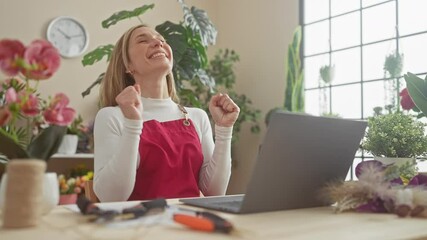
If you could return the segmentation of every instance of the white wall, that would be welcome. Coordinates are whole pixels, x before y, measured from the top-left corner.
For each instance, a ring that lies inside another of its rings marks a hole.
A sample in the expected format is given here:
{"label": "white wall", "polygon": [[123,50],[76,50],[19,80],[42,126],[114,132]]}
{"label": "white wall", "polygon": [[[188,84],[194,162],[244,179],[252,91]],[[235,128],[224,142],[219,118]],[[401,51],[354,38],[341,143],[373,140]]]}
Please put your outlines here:
{"label": "white wall", "polygon": [[233,157],[237,162],[237,166],[233,172],[232,180],[229,187],[229,193],[239,193],[244,191],[257,154],[259,144],[265,132],[264,115],[272,108],[282,106],[284,98],[285,82],[285,58],[288,45],[292,39],[293,31],[298,24],[298,0],[218,0],[217,25],[219,30],[218,45],[222,48],[226,47],[234,49],[240,56],[240,62],[237,66],[237,92],[246,94],[252,100],[257,108],[262,110],[261,124],[264,130],[258,135],[251,134],[248,128],[243,132],[237,145],[234,149]]}
{"label": "white wall", "polygon": [[[186,4],[206,10],[218,30],[218,40],[217,45],[209,50],[210,56],[219,48],[228,48],[236,50],[241,59],[236,69],[237,79],[237,91],[248,96],[254,102],[254,106],[262,110],[263,115],[271,108],[282,105],[285,85],[284,72],[286,50],[291,38],[293,29],[298,25],[298,0],[187,0]],[[142,16],[142,20],[152,26],[159,24],[167,20],[175,22],[182,20],[182,12],[178,3],[172,0],[141,1],[131,0],[75,0],[71,1],[43,0],[32,1],[24,0],[1,0],[0,5],[0,38],[16,38],[27,44],[37,38],[45,38],[46,30],[50,20],[58,16],[65,15],[76,18],[87,27],[90,35],[89,51],[103,44],[114,43],[124,31],[133,25],[138,24],[138,20],[132,20],[121,22],[109,29],[102,29],[100,23],[114,12],[125,9],[129,10],[147,4],[155,3],[155,7]],[[97,110],[98,87],[90,96],[83,99],[80,94],[87,88],[106,67],[105,61],[89,67],[81,67],[81,57],[70,59],[63,59],[59,71],[50,79],[41,83],[39,88],[46,97],[60,91],[66,93],[71,98],[71,104],[84,118],[86,122],[93,120]],[[237,166],[234,170],[228,193],[236,193],[243,192],[245,187],[255,159],[259,143],[264,133],[264,116],[262,116],[261,123],[263,130],[260,135],[253,135],[245,128],[238,143],[234,149],[233,157],[237,160]]]}

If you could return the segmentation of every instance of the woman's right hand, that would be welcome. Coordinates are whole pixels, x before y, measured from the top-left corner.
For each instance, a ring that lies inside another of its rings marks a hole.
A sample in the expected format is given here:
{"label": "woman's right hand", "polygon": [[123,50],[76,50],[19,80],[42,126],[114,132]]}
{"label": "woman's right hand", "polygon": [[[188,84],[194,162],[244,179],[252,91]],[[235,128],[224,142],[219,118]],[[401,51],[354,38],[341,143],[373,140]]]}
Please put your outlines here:
{"label": "woman's right hand", "polygon": [[142,113],[143,109],[141,99],[141,92],[140,85],[138,84],[134,84],[136,85],[126,87],[115,99],[123,114],[126,118],[134,120],[138,120],[142,119]]}

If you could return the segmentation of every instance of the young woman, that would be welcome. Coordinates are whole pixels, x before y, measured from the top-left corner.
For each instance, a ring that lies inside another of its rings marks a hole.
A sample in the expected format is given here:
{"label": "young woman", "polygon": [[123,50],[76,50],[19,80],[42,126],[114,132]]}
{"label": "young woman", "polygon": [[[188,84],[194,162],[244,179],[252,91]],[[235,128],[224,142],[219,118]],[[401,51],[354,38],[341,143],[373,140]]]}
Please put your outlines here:
{"label": "young woman", "polygon": [[209,110],[215,124],[215,144],[213,140],[211,124],[205,111],[197,108],[189,108],[179,105],[172,73],[173,59],[172,50],[161,35],[151,28],[140,24],[128,30],[116,44],[101,86],[101,102],[103,107],[98,113],[95,120],[95,167],[94,190],[98,198],[103,201],[143,200],[157,198],[175,198],[200,196],[200,191],[204,195],[224,195],[228,184],[231,172],[231,146],[232,128],[239,114],[240,109],[227,94],[217,94],[209,101]]}

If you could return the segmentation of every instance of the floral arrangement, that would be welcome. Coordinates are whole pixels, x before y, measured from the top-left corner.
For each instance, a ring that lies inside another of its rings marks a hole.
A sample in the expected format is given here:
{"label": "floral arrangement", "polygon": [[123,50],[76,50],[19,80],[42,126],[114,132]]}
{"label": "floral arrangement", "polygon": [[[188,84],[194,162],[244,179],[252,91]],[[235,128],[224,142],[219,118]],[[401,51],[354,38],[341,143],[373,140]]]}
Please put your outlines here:
{"label": "floral arrangement", "polygon": [[394,213],[401,217],[427,217],[427,175],[418,174],[410,180],[408,184],[404,184],[398,173],[395,169],[376,160],[369,160],[358,164],[356,168],[356,175],[359,181],[347,181],[331,183],[323,191],[328,199],[336,203],[335,208],[337,212],[351,211],[381,213]]}
{"label": "floral arrangement", "polygon": [[93,173],[94,172],[90,171],[85,174],[86,175],[71,177],[66,177],[62,174],[58,176],[59,187],[60,193],[61,195],[70,194],[79,194],[84,193],[84,189],[85,183],[86,182],[93,179]]}
{"label": "floral arrangement", "polygon": [[46,100],[42,99],[37,91],[37,87],[40,81],[50,78],[58,69],[60,65],[60,57],[58,51],[47,40],[36,40],[25,46],[18,40],[4,39],[0,41],[0,70],[10,78],[0,82],[0,143],[0,152],[9,159],[16,158],[34,158],[48,160],[57,150],[66,131],[67,125],[71,123],[76,115],[74,109],[68,107],[69,101],[68,97],[62,93],[57,93],[54,97],[50,97]]}
{"label": "floral arrangement", "polygon": [[[383,213],[394,213],[401,217],[420,217],[427,218],[427,175],[414,172],[409,173],[404,171],[412,168],[405,168],[396,164],[385,164],[376,160],[369,160],[359,163],[355,170],[357,181],[341,181],[329,183],[324,189],[323,193],[328,200],[335,203],[335,208],[337,212],[349,211]],[[362,145],[364,149],[370,152],[374,155],[392,157],[419,157],[425,154],[427,150],[423,124],[411,116],[398,112],[373,117],[368,120],[369,126],[365,140]],[[400,92],[401,105],[404,110],[413,110],[419,113],[418,117],[427,116],[427,78],[424,80],[410,73],[404,75],[408,87]]]}

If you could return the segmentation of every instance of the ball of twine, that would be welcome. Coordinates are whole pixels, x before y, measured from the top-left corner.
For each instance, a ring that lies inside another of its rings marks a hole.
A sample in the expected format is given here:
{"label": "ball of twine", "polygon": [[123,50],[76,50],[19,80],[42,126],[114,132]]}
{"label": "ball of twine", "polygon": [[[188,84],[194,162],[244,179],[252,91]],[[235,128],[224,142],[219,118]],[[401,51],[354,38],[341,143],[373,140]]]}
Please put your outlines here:
{"label": "ball of twine", "polygon": [[6,169],[7,177],[3,215],[3,228],[18,228],[36,226],[40,220],[42,211],[43,189],[44,175],[46,168],[46,162],[38,159],[16,159],[9,162]]}

